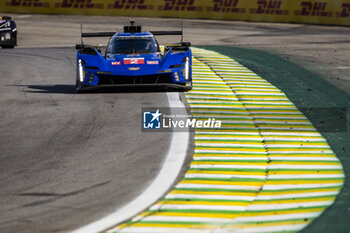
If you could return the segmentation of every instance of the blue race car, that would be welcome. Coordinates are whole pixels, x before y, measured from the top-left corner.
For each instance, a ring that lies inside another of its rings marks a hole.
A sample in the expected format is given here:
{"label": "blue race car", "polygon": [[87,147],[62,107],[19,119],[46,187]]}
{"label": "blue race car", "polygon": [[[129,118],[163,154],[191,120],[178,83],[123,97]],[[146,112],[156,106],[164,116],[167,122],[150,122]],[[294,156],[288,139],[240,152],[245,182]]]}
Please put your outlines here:
{"label": "blue race car", "polygon": [[169,45],[165,45],[162,53],[160,47],[154,35],[182,35],[182,31],[164,31],[142,32],[140,26],[134,26],[134,22],[131,20],[131,26],[124,26],[124,33],[112,32],[82,33],[82,37],[110,37],[105,54],[101,54],[101,48],[82,44],[76,45],[77,55],[77,64],[76,91],[80,92],[98,88],[110,86],[115,87],[163,86],[174,88],[179,88],[183,90],[190,90],[192,87],[192,64],[190,42],[183,42]]}

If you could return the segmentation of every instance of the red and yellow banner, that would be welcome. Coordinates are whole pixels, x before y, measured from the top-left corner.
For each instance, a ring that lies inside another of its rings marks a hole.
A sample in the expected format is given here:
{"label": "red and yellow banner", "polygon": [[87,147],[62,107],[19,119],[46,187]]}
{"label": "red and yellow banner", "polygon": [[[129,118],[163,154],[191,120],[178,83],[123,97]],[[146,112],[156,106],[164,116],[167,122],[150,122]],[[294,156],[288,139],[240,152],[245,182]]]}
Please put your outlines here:
{"label": "red and yellow banner", "polygon": [[17,13],[59,14],[71,14],[117,16],[135,16],[158,17],[197,18],[234,20],[253,21],[282,22],[308,23],[317,24],[340,25],[350,26],[350,0],[0,0],[0,12]]}

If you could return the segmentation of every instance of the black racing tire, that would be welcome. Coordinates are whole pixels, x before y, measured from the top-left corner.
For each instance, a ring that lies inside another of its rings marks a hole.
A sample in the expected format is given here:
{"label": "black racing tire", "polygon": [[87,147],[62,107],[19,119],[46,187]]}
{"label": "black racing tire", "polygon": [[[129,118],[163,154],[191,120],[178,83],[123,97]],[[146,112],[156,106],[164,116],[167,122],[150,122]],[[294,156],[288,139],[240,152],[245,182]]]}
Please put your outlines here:
{"label": "black racing tire", "polygon": [[17,32],[13,35],[14,37],[14,43],[16,47],[17,45]]}
{"label": "black racing tire", "polygon": [[1,47],[4,49],[11,49],[15,47],[15,45],[2,45]]}
{"label": "black racing tire", "polygon": [[82,92],[82,87],[79,81],[77,80],[76,79],[75,92],[78,94]]}
{"label": "black racing tire", "polygon": [[189,86],[183,85],[183,86],[182,90],[186,92],[187,91],[193,90],[192,89],[193,85],[191,81],[191,84]]}
{"label": "black racing tire", "polygon": [[193,82],[191,80],[191,85],[187,87],[187,91],[188,91],[192,90],[193,86]]}

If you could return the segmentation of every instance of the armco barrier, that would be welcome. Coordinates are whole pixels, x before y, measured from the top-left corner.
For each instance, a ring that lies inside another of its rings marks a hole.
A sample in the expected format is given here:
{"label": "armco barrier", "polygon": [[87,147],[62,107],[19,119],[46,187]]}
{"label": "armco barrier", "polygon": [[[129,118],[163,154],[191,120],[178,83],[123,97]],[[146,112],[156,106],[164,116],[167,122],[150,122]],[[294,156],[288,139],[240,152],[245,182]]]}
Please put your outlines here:
{"label": "armco barrier", "polygon": [[95,15],[120,16],[168,17],[189,18],[218,19],[252,21],[286,22],[339,25],[350,26],[350,0],[0,0],[0,12],[17,13],[59,14],[72,14]]}

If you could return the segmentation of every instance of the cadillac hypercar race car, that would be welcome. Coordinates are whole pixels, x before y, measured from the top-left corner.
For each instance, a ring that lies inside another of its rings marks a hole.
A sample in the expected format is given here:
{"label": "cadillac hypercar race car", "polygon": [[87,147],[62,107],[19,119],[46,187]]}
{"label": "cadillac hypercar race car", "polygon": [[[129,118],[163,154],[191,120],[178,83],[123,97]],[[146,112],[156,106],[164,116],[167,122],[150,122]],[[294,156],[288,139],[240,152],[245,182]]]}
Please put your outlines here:
{"label": "cadillac hypercar race car", "polygon": [[82,44],[76,45],[77,62],[76,91],[80,92],[108,86],[119,87],[160,86],[174,88],[179,88],[183,90],[188,90],[192,88],[192,72],[191,68],[192,62],[190,44],[189,42],[184,42],[167,45],[161,48],[154,36],[161,35],[182,35],[182,31],[164,31],[142,32],[140,26],[134,26],[131,20],[131,26],[125,26],[123,33],[112,32],[82,33],[82,37],[110,37],[105,53],[101,54],[101,48]]}
{"label": "cadillac hypercar race car", "polygon": [[5,16],[1,17],[0,18],[0,47],[5,48],[15,48],[13,47],[17,45],[17,28],[15,23],[12,19],[11,21],[11,17]]}

